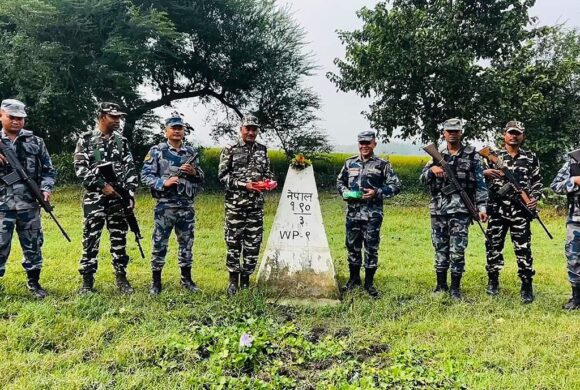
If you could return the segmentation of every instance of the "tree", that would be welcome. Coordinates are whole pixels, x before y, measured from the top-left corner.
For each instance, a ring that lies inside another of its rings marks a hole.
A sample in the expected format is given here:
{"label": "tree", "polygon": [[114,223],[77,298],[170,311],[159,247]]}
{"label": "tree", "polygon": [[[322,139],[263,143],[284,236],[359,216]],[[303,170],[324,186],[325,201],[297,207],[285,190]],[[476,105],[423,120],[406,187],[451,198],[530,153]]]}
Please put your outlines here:
{"label": "tree", "polygon": [[[136,124],[147,125],[155,108],[166,106],[177,100],[196,98],[204,103],[217,102],[233,112],[238,119],[243,113],[253,111],[264,119],[266,135],[277,137],[282,120],[273,113],[282,111],[277,103],[285,104],[284,113],[289,116],[316,118],[311,114],[319,105],[318,97],[302,85],[302,79],[312,71],[311,61],[304,51],[303,33],[285,10],[277,7],[274,0],[215,0],[193,1],[139,0],[24,0],[18,3],[12,0],[0,0],[0,41],[9,55],[0,59],[0,94],[24,99],[31,107],[31,125],[49,140],[52,150],[65,139],[69,148],[74,140],[74,136],[94,123],[96,101],[119,101],[128,111],[124,133],[135,144],[141,145],[149,139],[147,129],[136,131]],[[139,92],[145,88],[155,91],[157,96],[151,99]],[[308,130],[313,123],[304,122],[303,126]],[[266,102],[267,96],[277,97]],[[298,98],[303,94],[309,98]]]}
{"label": "tree", "polygon": [[[499,92],[495,97],[493,104],[496,110],[496,117],[500,118],[517,119],[523,122],[526,128],[526,147],[536,152],[542,162],[544,176],[549,182],[560,165],[563,155],[572,148],[580,147],[580,34],[576,31],[567,31],[560,27],[546,29],[542,36],[527,41],[520,50],[505,61],[494,63],[490,76]],[[498,123],[495,128],[499,129],[504,124]]]}
{"label": "tree", "polygon": [[343,31],[338,33],[346,49],[345,60],[335,60],[340,73],[327,75],[342,91],[354,91],[362,96],[374,99],[367,116],[373,126],[388,140],[400,128],[402,139],[418,136],[424,141],[436,141],[439,137],[437,124],[450,117],[467,118],[466,137],[481,137],[496,121],[493,103],[497,91],[490,73],[493,69],[485,63],[499,63],[518,51],[523,41],[538,34],[537,30],[527,28],[531,21],[527,12],[534,0],[394,0],[390,9],[388,1],[379,2],[374,9],[363,8],[358,14],[364,22],[362,29],[351,32]]}

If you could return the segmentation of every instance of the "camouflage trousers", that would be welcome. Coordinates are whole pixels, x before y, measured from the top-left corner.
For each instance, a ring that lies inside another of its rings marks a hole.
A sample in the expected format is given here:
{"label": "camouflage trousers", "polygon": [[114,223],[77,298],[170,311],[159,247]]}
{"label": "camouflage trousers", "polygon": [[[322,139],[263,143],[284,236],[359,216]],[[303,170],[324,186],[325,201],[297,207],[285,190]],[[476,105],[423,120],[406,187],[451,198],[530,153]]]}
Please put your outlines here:
{"label": "camouflage trousers", "polygon": [[121,272],[125,270],[129,262],[129,258],[126,253],[126,237],[128,230],[128,226],[122,212],[109,213],[103,210],[99,210],[85,216],[83,220],[83,253],[80,262],[79,272],[82,274],[91,274],[96,272],[98,267],[98,262],[97,260],[101,235],[105,222],[109,232],[110,240],[110,252],[112,256],[112,262],[115,272]]}
{"label": "camouflage trousers", "polygon": [[504,267],[504,258],[502,252],[504,247],[506,235],[509,229],[518,266],[518,274],[521,279],[531,279],[535,273],[532,266],[533,262],[531,247],[531,239],[530,220],[524,216],[518,216],[507,218],[497,215],[492,214],[489,219],[486,231],[487,238],[486,247],[487,264],[486,269],[488,273],[498,272]]}
{"label": "camouflage trousers", "polygon": [[169,237],[174,229],[178,243],[178,266],[181,268],[192,266],[193,257],[192,250],[194,239],[194,230],[195,216],[193,206],[187,207],[178,207],[159,202],[154,210],[154,229],[152,239],[152,252],[151,267],[152,271],[160,271],[163,269],[167,252]]}
{"label": "camouflage trousers", "polygon": [[380,232],[383,216],[375,216],[368,220],[346,218],[346,237],[345,244],[347,249],[349,265],[362,266],[362,254],[364,250],[364,267],[370,269],[378,267],[378,252],[380,241]]}
{"label": "camouflage trousers", "polygon": [[435,250],[435,268],[436,272],[446,272],[449,268],[452,274],[463,274],[465,267],[465,253],[468,243],[468,229],[471,222],[471,216],[468,214],[459,213],[447,215],[431,215],[432,239],[432,243]]}
{"label": "camouflage trousers", "polygon": [[14,228],[16,229],[23,254],[22,266],[27,271],[34,270],[42,268],[42,258],[41,249],[43,242],[43,233],[41,228],[40,209],[34,207],[33,209],[19,210],[0,211],[0,277],[5,274],[6,263],[11,250],[11,245]]}
{"label": "camouflage trousers", "polygon": [[[225,239],[227,247],[226,264],[228,271],[248,275],[252,274],[256,266],[263,234],[263,207],[256,208],[252,207],[240,208],[226,207],[225,224]],[[243,264],[240,266],[240,257],[243,257]]]}
{"label": "camouflage trousers", "polygon": [[567,222],[567,235],[565,247],[565,252],[567,260],[567,268],[569,281],[574,286],[580,286],[580,223],[576,222]]}

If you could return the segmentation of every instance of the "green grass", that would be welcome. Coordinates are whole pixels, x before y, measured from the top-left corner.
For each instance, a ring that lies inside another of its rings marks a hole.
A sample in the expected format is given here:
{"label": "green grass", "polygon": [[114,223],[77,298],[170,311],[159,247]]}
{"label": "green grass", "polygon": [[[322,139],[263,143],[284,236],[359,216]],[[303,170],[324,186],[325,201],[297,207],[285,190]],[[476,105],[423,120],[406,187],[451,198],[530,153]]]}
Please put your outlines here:
{"label": "green grass", "polygon": [[[0,383],[1,389],[60,388],[92,389],[121,388],[232,388],[350,388],[393,387],[513,389],[580,389],[580,352],[579,313],[567,313],[559,308],[569,295],[563,252],[564,217],[544,212],[547,224],[556,238],[551,242],[534,223],[533,248],[537,273],[535,283],[537,300],[531,305],[521,306],[513,250],[508,247],[500,297],[492,298],[485,294],[484,250],[481,234],[475,227],[471,228],[464,288],[465,297],[459,304],[431,293],[434,284],[433,259],[426,202],[421,196],[402,195],[386,205],[377,281],[384,298],[374,302],[360,292],[346,296],[340,306],[325,308],[288,308],[269,305],[260,291],[252,290],[229,300],[225,297],[227,278],[224,262],[223,221],[223,196],[205,193],[198,199],[194,275],[204,294],[188,295],[179,286],[175,243],[172,237],[164,279],[165,289],[160,297],[152,298],[147,293],[150,278],[148,261],[140,259],[130,234],[128,243],[130,256],[129,277],[138,291],[131,297],[120,296],[114,289],[107,234],[103,235],[96,295],[79,297],[76,292],[81,282],[77,270],[81,249],[81,194],[75,189],[59,189],[55,195],[56,213],[74,241],[68,245],[48,218],[43,221],[45,232],[43,284],[52,295],[41,303],[30,298],[24,286],[25,277],[19,262],[22,255],[16,241],[8,263],[7,276],[0,280]],[[347,270],[344,244],[344,204],[333,195],[323,194],[321,204],[329,241],[341,285],[347,280]],[[144,247],[149,253],[153,202],[146,193],[138,196],[138,216],[145,236]],[[272,223],[278,197],[269,196],[266,208],[266,233]],[[254,338],[252,349],[240,350],[237,343],[241,334],[250,331]]]}

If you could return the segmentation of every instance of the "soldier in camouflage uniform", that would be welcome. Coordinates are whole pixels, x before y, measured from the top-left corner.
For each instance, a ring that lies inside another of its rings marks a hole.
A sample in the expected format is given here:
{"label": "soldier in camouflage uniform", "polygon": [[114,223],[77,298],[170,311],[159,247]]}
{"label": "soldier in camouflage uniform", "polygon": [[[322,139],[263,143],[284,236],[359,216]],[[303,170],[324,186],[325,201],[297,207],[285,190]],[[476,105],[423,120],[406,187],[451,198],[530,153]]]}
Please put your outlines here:
{"label": "soldier in camouflage uniform", "polygon": [[194,236],[194,198],[199,191],[205,175],[199,165],[198,151],[184,142],[185,134],[185,124],[179,114],[175,113],[165,121],[165,135],[168,140],[151,148],[145,159],[141,174],[141,182],[151,189],[152,196],[158,201],[154,213],[154,225],[151,266],[152,270],[152,282],[150,293],[157,296],[162,290],[161,275],[167,251],[169,237],[174,228],[179,246],[178,263],[181,273],[181,283],[183,287],[192,292],[199,291],[191,276]]}
{"label": "soldier in camouflage uniform", "polygon": [[127,294],[133,293],[133,289],[127,279],[126,270],[129,260],[126,250],[126,237],[128,228],[120,198],[109,182],[105,182],[98,170],[97,166],[107,162],[111,162],[120,184],[133,195],[138,183],[138,177],[127,139],[123,137],[119,130],[121,118],[125,115],[116,103],[101,103],[98,116],[98,123],[95,129],[81,135],[77,143],[74,158],[75,174],[82,180],[82,184],[86,191],[83,200],[83,251],[79,271],[83,278],[83,283],[79,293],[94,292],[94,275],[98,266],[97,259],[101,233],[105,223],[109,231],[111,247],[112,263],[115,271],[116,285],[120,292]]}
{"label": "soldier in camouflage uniform", "polygon": [[535,273],[532,266],[530,215],[523,207],[534,209],[542,192],[542,179],[540,173],[539,161],[534,153],[521,149],[522,144],[525,138],[523,124],[516,121],[507,122],[503,132],[505,147],[496,153],[501,164],[511,171],[521,187],[530,196],[530,203],[523,205],[519,194],[514,192],[498,167],[486,161],[484,173],[489,189],[488,213],[489,217],[486,233],[488,239],[486,246],[488,280],[487,293],[496,296],[499,292],[499,273],[505,263],[502,252],[508,230],[510,231],[519,270],[518,274],[522,282],[520,295],[524,304],[533,302],[534,298],[532,284],[532,279]]}
{"label": "soldier in camouflage uniform", "polygon": [[[27,287],[34,297],[41,299],[48,295],[39,283],[39,279],[43,261],[41,251],[43,240],[43,233],[41,227],[40,206],[24,182],[3,181],[13,170],[4,156],[0,154],[0,278],[5,274],[6,262],[9,256],[14,228],[16,228],[23,254],[22,265],[28,275]],[[25,106],[22,102],[12,99],[8,99],[1,102],[0,107],[0,119],[2,126],[0,134],[1,142],[12,147],[15,151],[18,159],[28,175],[37,183],[43,195],[45,201],[49,202],[55,182],[56,174],[43,139],[34,135],[31,131],[23,129],[27,115],[25,111]]]}
{"label": "soldier in camouflage uniform", "polygon": [[569,301],[564,305],[564,309],[571,310],[580,310],[580,163],[573,159],[569,159],[567,155],[567,160],[557,174],[550,186],[556,193],[567,195],[569,211],[567,221],[567,234],[565,246],[565,253],[567,260],[567,268],[569,281],[572,287],[572,295]]}
{"label": "soldier in camouflage uniform", "polygon": [[[240,131],[241,139],[236,143],[223,149],[221,153],[218,171],[218,178],[226,186],[225,201],[225,239],[227,247],[227,255],[226,264],[230,277],[230,281],[227,291],[230,296],[236,293],[239,287],[244,289],[249,287],[249,279],[256,266],[263,233],[263,214],[264,198],[260,188],[256,186],[257,182],[273,178],[270,161],[265,146],[255,141],[259,127],[257,117],[248,114],[243,119]],[[240,256],[243,256],[243,265],[240,265]]]}
{"label": "soldier in camouflage uniform", "polygon": [[[468,243],[468,228],[472,221],[472,217],[457,191],[446,191],[451,183],[447,180],[443,169],[431,160],[424,168],[420,177],[421,182],[428,186],[432,197],[430,204],[430,208],[432,232],[432,241],[435,251],[435,268],[437,279],[436,292],[448,291],[447,278],[447,271],[451,269],[451,297],[455,299],[461,299],[460,284],[465,265],[465,253]],[[452,168],[459,183],[469,195],[478,210],[479,218],[483,221],[487,221],[486,207],[488,196],[481,163],[481,157],[472,146],[462,144],[461,139],[464,121],[454,118],[440,124],[446,144],[440,149],[440,153]]]}
{"label": "soldier in camouflage uniform", "polygon": [[347,159],[337,179],[337,187],[339,192],[347,202],[346,221],[346,238],[345,243],[348,253],[349,270],[350,276],[343,290],[347,292],[361,285],[360,271],[362,264],[362,253],[364,248],[365,283],[364,288],[372,298],[378,299],[380,295],[372,283],[378,266],[378,252],[380,240],[380,230],[383,219],[383,200],[392,197],[400,192],[401,182],[392,169],[389,162],[374,155],[374,149],[377,145],[374,131],[365,131],[358,134],[358,146],[360,154]]}

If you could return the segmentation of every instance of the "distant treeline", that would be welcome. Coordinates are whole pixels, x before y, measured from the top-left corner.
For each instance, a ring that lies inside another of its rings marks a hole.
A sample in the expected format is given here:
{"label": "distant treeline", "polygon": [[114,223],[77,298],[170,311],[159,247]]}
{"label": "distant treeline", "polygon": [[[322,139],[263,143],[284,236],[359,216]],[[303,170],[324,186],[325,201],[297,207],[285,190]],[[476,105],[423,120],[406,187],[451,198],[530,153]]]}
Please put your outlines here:
{"label": "distant treeline", "polygon": [[[418,180],[422,168],[427,161],[429,157],[389,155],[381,157],[388,158],[391,162],[395,171],[402,181],[405,191],[414,192],[420,192],[424,191]],[[336,179],[346,159],[353,155],[346,153],[329,153],[312,160],[318,188],[323,190],[334,191],[336,184]],[[206,176],[204,188],[208,191],[218,191],[223,188],[217,178],[220,151],[221,148],[202,148],[201,155],[201,164]],[[58,185],[67,185],[80,184],[74,173],[72,153],[52,155],[54,165],[58,172]],[[272,168],[280,187],[282,186],[288,169],[289,163],[282,151],[271,150],[269,154],[272,164]],[[142,162],[138,162],[139,170]]]}

